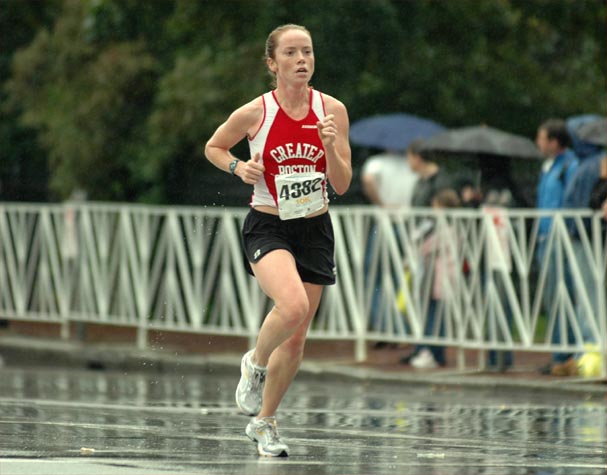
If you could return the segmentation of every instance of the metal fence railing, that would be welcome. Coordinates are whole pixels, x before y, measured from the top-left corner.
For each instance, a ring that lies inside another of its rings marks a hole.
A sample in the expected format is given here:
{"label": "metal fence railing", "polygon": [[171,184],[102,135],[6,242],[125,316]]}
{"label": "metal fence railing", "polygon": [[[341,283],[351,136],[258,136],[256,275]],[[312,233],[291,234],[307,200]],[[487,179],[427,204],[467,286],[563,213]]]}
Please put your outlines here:
{"label": "metal fence railing", "polygon": [[[441,213],[431,209],[401,210],[334,206],[331,211],[336,240],[337,284],[326,289],[309,338],[356,341],[356,358],[364,359],[367,340],[439,344],[465,349],[583,352],[587,344],[594,344],[605,358],[607,354],[606,266],[607,246],[601,215],[585,211],[552,212],[514,209],[452,210]],[[153,329],[253,337],[271,303],[243,269],[239,232],[247,209],[232,208],[159,207],[98,203],[46,205],[0,203],[0,318],[60,323],[67,337],[70,322],[89,322],[136,327],[139,347],[147,345],[147,332]],[[540,237],[538,224],[543,218],[552,220],[549,235]],[[431,306],[435,309],[432,326],[428,318]]]}

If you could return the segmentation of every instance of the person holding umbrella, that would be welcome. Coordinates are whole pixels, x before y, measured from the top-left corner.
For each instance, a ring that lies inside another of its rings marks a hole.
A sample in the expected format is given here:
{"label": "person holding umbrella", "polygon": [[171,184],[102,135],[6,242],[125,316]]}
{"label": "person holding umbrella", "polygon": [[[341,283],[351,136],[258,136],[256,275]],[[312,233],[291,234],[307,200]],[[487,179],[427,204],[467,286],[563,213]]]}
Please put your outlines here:
{"label": "person holding umbrella", "polygon": [[[372,205],[388,208],[406,207],[410,206],[412,194],[418,175],[412,171],[404,152],[412,141],[424,137],[428,137],[444,129],[441,125],[431,120],[404,113],[390,113],[363,118],[353,123],[350,129],[350,141],[356,145],[385,150],[381,153],[369,156],[365,161],[361,174],[361,183],[364,195]],[[366,247],[365,272],[367,279],[366,284],[372,287],[373,293],[369,315],[369,328],[378,331],[383,330],[384,322],[381,303],[382,289],[382,267],[378,265],[375,272],[371,272],[374,257],[377,229],[375,223],[370,230]],[[375,345],[376,350],[386,346],[397,347],[396,343],[391,345],[383,341],[378,341]]]}

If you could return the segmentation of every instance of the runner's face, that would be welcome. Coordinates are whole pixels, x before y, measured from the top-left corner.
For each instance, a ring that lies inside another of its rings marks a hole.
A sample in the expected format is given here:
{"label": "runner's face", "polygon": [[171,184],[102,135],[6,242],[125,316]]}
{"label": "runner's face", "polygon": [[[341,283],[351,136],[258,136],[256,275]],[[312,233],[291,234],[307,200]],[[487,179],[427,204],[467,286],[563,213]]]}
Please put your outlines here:
{"label": "runner's face", "polygon": [[307,84],[314,72],[314,55],[311,37],[303,31],[295,29],[284,31],[279,37],[274,59],[268,59],[268,65],[272,71],[276,74],[278,82],[283,81],[295,83],[301,82]]}

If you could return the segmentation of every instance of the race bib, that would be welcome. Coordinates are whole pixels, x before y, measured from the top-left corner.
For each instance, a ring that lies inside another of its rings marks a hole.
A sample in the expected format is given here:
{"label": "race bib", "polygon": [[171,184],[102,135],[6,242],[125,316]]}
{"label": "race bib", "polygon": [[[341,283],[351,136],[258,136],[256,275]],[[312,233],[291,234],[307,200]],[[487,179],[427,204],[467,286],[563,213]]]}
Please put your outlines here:
{"label": "race bib", "polygon": [[312,173],[301,173],[285,175],[277,175],[275,178],[279,215],[282,220],[286,220],[304,217],[309,215],[323,208],[324,204],[323,187],[324,174],[319,172]]}

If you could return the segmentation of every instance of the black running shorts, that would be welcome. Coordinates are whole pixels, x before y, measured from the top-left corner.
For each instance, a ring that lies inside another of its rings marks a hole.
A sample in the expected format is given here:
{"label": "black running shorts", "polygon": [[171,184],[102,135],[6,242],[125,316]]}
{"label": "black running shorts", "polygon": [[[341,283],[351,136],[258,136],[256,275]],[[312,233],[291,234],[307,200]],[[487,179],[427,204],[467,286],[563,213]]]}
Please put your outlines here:
{"label": "black running shorts", "polygon": [[277,216],[261,212],[252,208],[245,219],[242,231],[243,246],[246,258],[245,267],[250,274],[254,275],[249,263],[255,263],[272,250],[283,249],[288,251],[294,256],[298,272],[303,282],[324,285],[331,285],[335,283],[334,238],[333,229],[329,212],[310,218],[300,218],[283,221]]}

